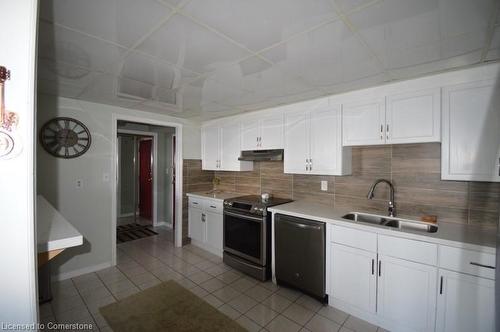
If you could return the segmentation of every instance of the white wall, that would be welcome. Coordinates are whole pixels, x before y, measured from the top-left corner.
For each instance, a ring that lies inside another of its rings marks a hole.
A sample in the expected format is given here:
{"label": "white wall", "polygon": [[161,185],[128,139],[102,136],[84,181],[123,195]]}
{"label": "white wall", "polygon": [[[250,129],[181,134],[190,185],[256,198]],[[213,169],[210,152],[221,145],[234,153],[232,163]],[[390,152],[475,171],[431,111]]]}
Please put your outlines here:
{"label": "white wall", "polygon": [[0,12],[2,16],[0,23],[0,64],[11,71],[11,80],[6,82],[6,109],[18,113],[20,121],[17,132],[20,138],[15,144],[22,144],[23,150],[12,160],[0,160],[0,222],[2,226],[0,233],[0,265],[2,269],[0,276],[0,323],[35,323],[37,318],[36,265],[34,215],[34,149],[33,145],[35,113],[34,109],[36,38],[37,0],[0,0]]}
{"label": "white wall", "polygon": [[[112,153],[113,143],[115,139],[112,135],[112,114],[141,116],[147,119],[179,123],[183,123],[188,130],[183,130],[183,138],[188,144],[183,147],[184,153],[190,155],[199,155],[200,151],[191,151],[197,147],[191,143],[193,139],[199,140],[199,127],[184,120],[152,113],[71,99],[55,97],[39,93],[38,100],[38,127],[55,116],[66,116],[73,117],[83,122],[90,130],[92,137],[92,145],[88,152],[81,157],[67,160],[52,157],[40,147],[37,154],[38,180],[38,192],[43,195],[83,234],[85,241],[83,246],[67,250],[54,260],[52,267],[52,272],[62,278],[70,277],[77,274],[104,267],[110,264],[112,259],[111,236],[111,208],[114,192],[110,179],[112,172]],[[83,180],[83,188],[76,189],[76,180]],[[197,138],[192,137],[197,132]]]}

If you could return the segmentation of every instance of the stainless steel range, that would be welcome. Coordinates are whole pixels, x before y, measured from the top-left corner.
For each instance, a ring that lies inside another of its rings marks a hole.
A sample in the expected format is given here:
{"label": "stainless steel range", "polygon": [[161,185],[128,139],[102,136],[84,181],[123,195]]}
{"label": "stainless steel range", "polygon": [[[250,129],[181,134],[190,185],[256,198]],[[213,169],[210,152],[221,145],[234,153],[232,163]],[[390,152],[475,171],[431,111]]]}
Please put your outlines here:
{"label": "stainless steel range", "polygon": [[262,280],[266,280],[270,278],[271,274],[271,213],[266,210],[269,207],[290,202],[292,201],[288,199],[276,198],[271,197],[264,202],[259,195],[251,195],[233,198],[224,201],[224,208],[223,241],[224,246],[223,261],[230,266],[256,278]]}

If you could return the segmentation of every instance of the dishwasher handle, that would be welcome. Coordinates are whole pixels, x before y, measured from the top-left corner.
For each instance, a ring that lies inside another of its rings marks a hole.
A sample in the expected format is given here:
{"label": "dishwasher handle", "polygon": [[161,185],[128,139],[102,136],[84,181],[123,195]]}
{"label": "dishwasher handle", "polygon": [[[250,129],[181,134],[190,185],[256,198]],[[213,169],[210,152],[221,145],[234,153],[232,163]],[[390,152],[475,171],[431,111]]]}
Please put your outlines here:
{"label": "dishwasher handle", "polygon": [[295,227],[307,229],[322,230],[322,228],[321,226],[311,225],[306,224],[295,221],[291,221],[284,219],[280,219],[279,222],[284,222]]}

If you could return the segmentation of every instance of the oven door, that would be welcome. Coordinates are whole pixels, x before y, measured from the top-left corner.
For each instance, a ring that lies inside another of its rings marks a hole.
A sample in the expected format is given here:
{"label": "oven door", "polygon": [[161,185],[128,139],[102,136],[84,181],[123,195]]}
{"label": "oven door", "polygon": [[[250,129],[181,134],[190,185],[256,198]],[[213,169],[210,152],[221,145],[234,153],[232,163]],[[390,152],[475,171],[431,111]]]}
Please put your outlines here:
{"label": "oven door", "polygon": [[240,257],[263,266],[266,264],[266,256],[265,252],[266,238],[266,225],[267,221],[263,218],[242,213],[237,213],[225,210],[224,209],[223,237],[224,251]]}

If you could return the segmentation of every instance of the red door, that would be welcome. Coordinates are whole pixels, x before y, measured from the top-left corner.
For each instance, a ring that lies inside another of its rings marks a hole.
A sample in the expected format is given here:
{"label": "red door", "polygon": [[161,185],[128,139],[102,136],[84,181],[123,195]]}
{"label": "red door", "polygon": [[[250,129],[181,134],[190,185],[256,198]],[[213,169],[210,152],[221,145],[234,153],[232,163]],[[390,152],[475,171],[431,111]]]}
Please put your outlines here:
{"label": "red door", "polygon": [[152,153],[152,140],[140,140],[139,143],[139,215],[144,218],[152,220]]}

